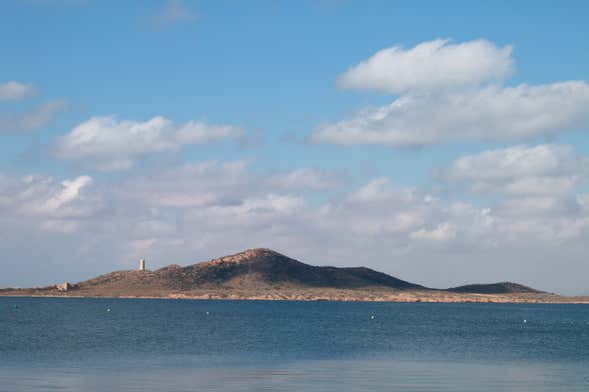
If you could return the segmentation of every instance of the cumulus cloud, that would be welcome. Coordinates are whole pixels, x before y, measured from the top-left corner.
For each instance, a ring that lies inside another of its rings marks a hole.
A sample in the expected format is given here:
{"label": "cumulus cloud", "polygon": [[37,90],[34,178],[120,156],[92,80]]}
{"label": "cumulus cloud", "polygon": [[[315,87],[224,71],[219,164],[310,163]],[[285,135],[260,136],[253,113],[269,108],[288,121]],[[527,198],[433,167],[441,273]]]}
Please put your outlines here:
{"label": "cumulus cloud", "polygon": [[[63,232],[70,232],[80,227],[80,222],[97,213],[102,208],[98,195],[85,192],[94,183],[90,176],[80,176],[73,179],[67,179],[59,181],[50,176],[30,175],[20,179],[16,179],[4,176],[0,178],[0,210],[4,214],[4,219],[0,220],[2,224],[8,227],[12,224],[16,225],[15,221],[24,218],[30,220],[32,225],[38,229]],[[3,220],[12,220],[11,224],[7,223]]]}
{"label": "cumulus cloud", "polygon": [[320,171],[308,168],[298,169],[292,171],[268,173],[264,172],[254,173],[248,169],[248,162],[244,161],[220,162],[210,161],[184,165],[131,179],[118,191],[121,197],[159,207],[182,208],[213,206],[237,206],[245,197],[249,200],[264,198],[269,194],[281,194],[286,193],[296,195],[308,191],[320,192],[332,189],[338,184],[342,184],[341,175],[337,173]]}
{"label": "cumulus cloud", "polygon": [[445,241],[451,240],[455,238],[457,233],[457,229],[455,225],[447,222],[439,224],[435,229],[427,230],[423,228],[413,232],[409,234],[410,238],[414,239],[432,241],[436,242]]}
{"label": "cumulus cloud", "polygon": [[312,141],[345,145],[362,144],[381,144],[400,147],[423,146],[455,140],[518,140],[548,135],[589,125],[589,83],[577,81],[534,86],[523,85],[502,88],[493,86],[478,90],[459,91],[443,94],[405,95],[395,100],[390,104],[376,109],[366,110],[349,119],[321,125],[312,134]]}
{"label": "cumulus cloud", "polygon": [[461,157],[455,161],[445,173],[444,179],[451,183],[463,183],[473,191],[485,193],[502,193],[516,195],[555,195],[567,193],[573,189],[583,181],[589,180],[589,159],[577,154],[571,146],[547,144],[531,147],[520,145],[507,148],[484,151],[478,154]]}
{"label": "cumulus cloud", "polygon": [[309,168],[303,168],[294,170],[285,174],[281,173],[279,174],[269,175],[266,180],[271,186],[292,191],[301,190],[305,190],[322,191],[334,189],[341,185],[345,182],[345,176],[341,174]]}
{"label": "cumulus cloud", "polygon": [[388,243],[390,247],[410,253],[425,246],[442,244],[449,251],[461,252],[466,249],[475,249],[482,250],[495,246],[495,220],[489,208],[477,208],[467,203],[458,202],[450,203],[441,201],[437,198],[416,189],[394,186],[387,178],[378,178],[357,189],[341,200],[329,203],[322,207],[324,214],[320,218],[333,224],[328,226],[330,231],[339,232],[342,238],[353,238],[373,241],[375,247],[379,240]]}
{"label": "cumulus cloud", "polygon": [[37,93],[36,89],[30,84],[25,84],[18,82],[14,81],[10,81],[0,85],[0,101],[17,101],[29,98],[34,97]]}
{"label": "cumulus cloud", "polygon": [[488,81],[501,81],[508,77],[513,71],[512,46],[499,47],[484,39],[455,44],[446,39],[439,39],[419,44],[412,48],[408,49],[398,46],[387,48],[379,51],[368,59],[351,68],[340,77],[338,83],[342,88],[375,90],[390,93],[401,93],[418,90],[429,91],[468,86],[475,86]]}
{"label": "cumulus cloud", "polygon": [[67,105],[65,101],[50,101],[27,111],[21,113],[0,115],[0,132],[8,132],[29,131],[40,128],[48,124],[55,119],[55,117],[63,111]]}
{"label": "cumulus cloud", "polygon": [[81,190],[92,183],[92,178],[88,176],[81,176],[71,180],[65,180],[61,182],[62,189],[45,201],[42,205],[41,211],[46,211],[52,213],[58,210],[63,206],[66,205],[79,198]]}
{"label": "cumulus cloud", "polygon": [[369,108],[342,120],[320,124],[311,134],[311,141],[344,145],[375,144],[397,147],[417,147],[459,140],[503,141],[531,139],[589,126],[589,85],[584,81],[567,81],[541,85],[503,86],[504,82],[513,70],[512,48],[508,46],[500,48],[485,39],[454,44],[445,39],[422,43],[407,51],[399,46],[384,49],[339,77],[341,87],[376,90],[399,95],[390,104],[375,108]]}
{"label": "cumulus cloud", "polygon": [[98,170],[109,171],[123,170],[131,168],[137,160],[149,154],[167,151],[174,151],[186,145],[203,144],[216,141],[239,138],[242,134],[242,130],[236,127],[224,125],[212,125],[201,122],[192,121],[179,125],[164,117],[158,116],[143,122],[120,120],[113,116],[94,117],[78,125],[70,132],[60,138],[54,148],[55,155],[61,159],[82,160],[88,162]]}
{"label": "cumulus cloud", "polygon": [[[368,238],[375,236],[382,238],[393,237],[424,224],[428,218],[429,211],[422,195],[414,189],[395,187],[387,178],[377,178],[354,190],[340,199],[332,200],[321,206],[319,217],[323,228],[329,231],[338,232],[347,231],[350,238]],[[397,246],[406,247],[407,243],[402,243],[404,239],[400,236],[396,238]]]}

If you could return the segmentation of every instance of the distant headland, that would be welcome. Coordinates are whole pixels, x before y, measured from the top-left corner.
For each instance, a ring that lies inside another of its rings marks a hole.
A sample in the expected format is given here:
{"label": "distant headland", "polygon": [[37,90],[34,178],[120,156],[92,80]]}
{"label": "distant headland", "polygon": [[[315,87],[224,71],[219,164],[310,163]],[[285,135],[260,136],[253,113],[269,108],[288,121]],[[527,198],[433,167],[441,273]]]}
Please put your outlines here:
{"label": "distant headland", "polygon": [[327,266],[313,266],[288,257],[269,249],[259,248],[183,267],[175,264],[153,271],[146,269],[145,261],[141,260],[139,270],[116,271],[77,283],[63,283],[45,287],[20,289],[10,288],[0,289],[0,295],[7,296],[109,297],[248,300],[361,301],[400,302],[496,302],[501,303],[514,302],[537,303],[589,303],[589,297],[566,297],[537,290],[517,283],[505,282],[486,284],[472,284],[445,289],[435,289],[402,280],[387,274],[364,267],[343,268]]}

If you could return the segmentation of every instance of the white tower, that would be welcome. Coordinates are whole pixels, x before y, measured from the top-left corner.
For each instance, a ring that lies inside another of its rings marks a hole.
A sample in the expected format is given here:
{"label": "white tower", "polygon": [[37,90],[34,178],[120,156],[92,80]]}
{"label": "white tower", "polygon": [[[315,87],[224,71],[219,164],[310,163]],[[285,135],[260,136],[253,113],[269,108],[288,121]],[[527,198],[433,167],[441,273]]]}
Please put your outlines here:
{"label": "white tower", "polygon": [[141,271],[145,271],[145,260],[143,259],[141,259],[139,263],[139,270]]}

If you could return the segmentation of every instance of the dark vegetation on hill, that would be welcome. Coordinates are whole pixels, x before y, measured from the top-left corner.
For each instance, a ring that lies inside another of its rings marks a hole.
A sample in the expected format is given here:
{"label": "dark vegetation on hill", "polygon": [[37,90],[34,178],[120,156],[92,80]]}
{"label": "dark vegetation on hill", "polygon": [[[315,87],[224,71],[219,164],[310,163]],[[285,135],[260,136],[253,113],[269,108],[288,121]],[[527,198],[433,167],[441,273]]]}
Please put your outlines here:
{"label": "dark vegetation on hill", "polygon": [[447,289],[447,291],[462,293],[498,294],[530,293],[541,293],[541,291],[520,284],[509,282],[499,282],[501,283],[483,284],[471,284]]}
{"label": "dark vegetation on hill", "polygon": [[316,287],[345,288],[350,289],[372,287],[384,287],[394,289],[426,289],[422,286],[404,281],[383,273],[364,267],[346,268],[313,266],[298,261],[268,249],[252,249],[237,254],[183,267],[172,265],[153,271],[117,271],[77,284],[77,288],[87,288],[99,286],[124,286],[129,287],[148,286],[161,289],[188,290],[199,288],[230,287],[246,288],[279,287],[295,288]]}

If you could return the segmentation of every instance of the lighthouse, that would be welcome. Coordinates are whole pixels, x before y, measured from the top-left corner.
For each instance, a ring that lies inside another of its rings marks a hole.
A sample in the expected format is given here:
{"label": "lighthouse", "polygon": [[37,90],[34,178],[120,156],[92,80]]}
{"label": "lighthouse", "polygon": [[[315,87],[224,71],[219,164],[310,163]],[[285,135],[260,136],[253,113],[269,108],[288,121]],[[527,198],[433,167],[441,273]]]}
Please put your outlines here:
{"label": "lighthouse", "polygon": [[145,260],[143,259],[142,258],[139,262],[139,270],[141,271],[145,271]]}

